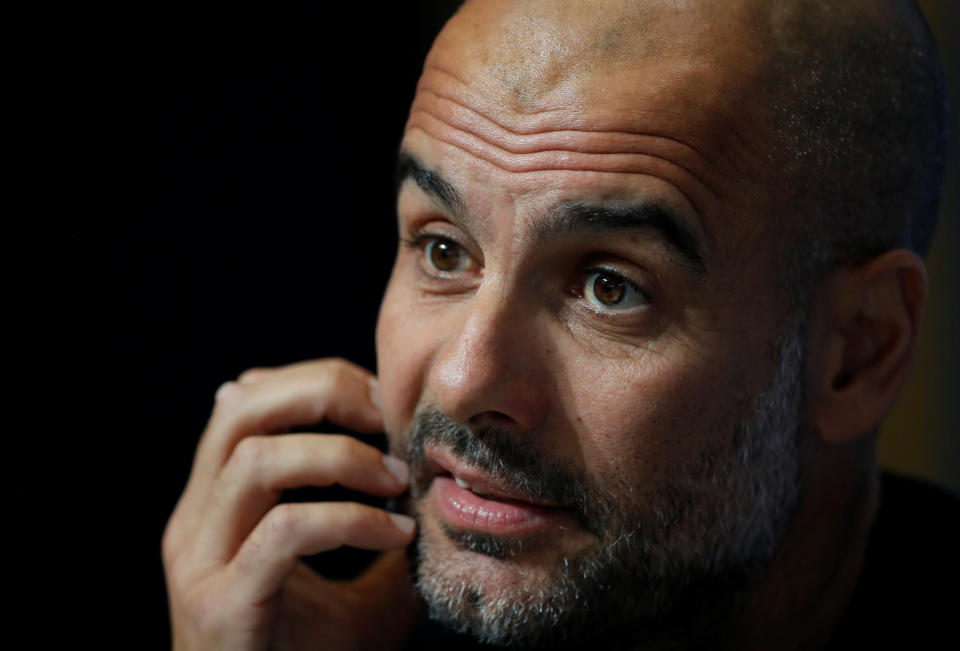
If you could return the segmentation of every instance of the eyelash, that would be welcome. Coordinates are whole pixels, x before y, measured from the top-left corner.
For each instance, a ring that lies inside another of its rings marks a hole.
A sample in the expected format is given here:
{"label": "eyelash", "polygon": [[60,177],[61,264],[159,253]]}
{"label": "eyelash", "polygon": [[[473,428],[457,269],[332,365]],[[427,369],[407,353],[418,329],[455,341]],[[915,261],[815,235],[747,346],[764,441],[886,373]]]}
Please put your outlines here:
{"label": "eyelash", "polygon": [[426,245],[433,241],[451,244],[461,249],[469,255],[469,252],[456,239],[444,234],[432,232],[415,232],[409,236],[401,238],[401,240],[407,248],[414,250],[420,250],[424,249]]}
{"label": "eyelash", "polygon": [[[450,279],[460,274],[463,270],[446,271],[434,267],[428,263],[424,264],[424,258],[431,243],[444,243],[457,248],[470,259],[476,262],[469,250],[452,237],[441,233],[425,231],[416,231],[405,237],[401,237],[404,246],[413,251],[420,257],[419,264],[422,272],[434,278],[445,279]],[[425,269],[428,264],[432,270]]]}
{"label": "eyelash", "polygon": [[[587,302],[585,295],[585,284],[588,278],[594,274],[601,273],[623,281],[627,286],[641,296],[645,305],[651,302],[651,296],[645,289],[625,275],[615,270],[605,266],[594,266],[583,270],[577,277],[577,281],[571,288],[571,293]],[[401,242],[409,249],[422,254],[429,242],[444,242],[460,248],[466,255],[470,255],[466,248],[455,239],[445,234],[426,231],[416,231],[405,237],[401,237]],[[605,311],[590,305],[586,308],[594,315],[599,318],[613,321],[624,318],[624,314],[618,314],[616,310]],[[436,276],[442,277],[445,272],[435,269]]]}
{"label": "eyelash", "polygon": [[[584,270],[577,278],[577,283],[571,289],[573,294],[587,302],[586,291],[586,284],[589,279],[596,274],[600,274],[620,280],[630,289],[637,293],[641,299],[641,305],[648,305],[651,301],[651,297],[648,291],[625,275],[613,269],[603,266],[596,266]],[[603,310],[592,305],[587,306],[592,313],[601,318],[612,320],[621,319],[628,310]]]}
{"label": "eyelash", "polygon": [[451,238],[442,234],[429,232],[415,232],[408,236],[401,238],[402,243],[409,249],[417,250],[427,243],[432,240],[443,241],[449,242],[458,246],[462,246]]}

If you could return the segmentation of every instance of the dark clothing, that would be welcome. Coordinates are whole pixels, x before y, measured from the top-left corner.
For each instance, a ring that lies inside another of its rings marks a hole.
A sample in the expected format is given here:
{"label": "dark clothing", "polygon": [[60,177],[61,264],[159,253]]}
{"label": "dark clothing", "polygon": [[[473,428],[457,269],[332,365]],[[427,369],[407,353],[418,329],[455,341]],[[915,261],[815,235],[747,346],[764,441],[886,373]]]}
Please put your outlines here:
{"label": "dark clothing", "polygon": [[868,545],[861,577],[850,603],[829,645],[827,650],[886,648],[920,649],[951,648],[957,643],[956,621],[960,612],[960,499],[929,483],[884,472],[882,478],[880,504]]}

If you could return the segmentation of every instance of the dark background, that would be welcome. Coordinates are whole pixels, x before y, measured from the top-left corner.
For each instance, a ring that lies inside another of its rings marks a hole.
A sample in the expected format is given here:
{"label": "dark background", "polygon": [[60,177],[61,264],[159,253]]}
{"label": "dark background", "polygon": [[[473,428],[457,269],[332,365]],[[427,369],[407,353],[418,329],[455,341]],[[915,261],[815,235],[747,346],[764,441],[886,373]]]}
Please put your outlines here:
{"label": "dark background", "polygon": [[[50,111],[70,123],[61,142],[67,181],[46,191],[58,194],[56,210],[38,224],[38,240],[47,241],[37,273],[45,290],[34,298],[40,317],[30,334],[54,354],[35,381],[48,388],[36,419],[45,435],[29,436],[27,463],[13,471],[28,533],[22,540],[37,561],[13,569],[28,576],[21,603],[41,618],[35,629],[41,640],[66,628],[83,639],[123,640],[126,648],[169,648],[169,629],[160,553],[161,531],[187,479],[194,448],[208,416],[217,387],[249,367],[279,365],[310,358],[342,356],[374,370],[373,338],[376,315],[395,251],[394,160],[419,71],[431,40],[457,2],[439,1],[395,3],[314,3],[294,10],[143,6],[79,17],[55,56],[70,76]],[[66,473],[37,471],[54,450]],[[334,575],[351,569],[336,559],[326,564]]]}
{"label": "dark background", "polygon": [[[23,383],[42,399],[10,457],[17,483],[15,518],[26,525],[27,562],[13,569],[30,579],[20,601],[33,611],[76,611],[75,635],[128,641],[128,648],[170,648],[160,552],[161,531],[187,478],[193,450],[207,418],[217,386],[250,367],[278,365],[315,357],[342,356],[374,369],[373,328],[395,248],[393,161],[423,57],[455,0],[395,3],[317,3],[309,8],[252,10],[142,6],[63,20],[68,37],[57,50],[56,65],[70,79],[41,116],[55,134],[50,163],[68,180],[41,188],[57,205],[37,223],[39,248],[26,272],[42,291],[33,292],[27,309],[40,318],[27,321],[26,355],[50,354]],[[934,294],[941,296],[926,324],[917,379],[906,390],[911,409],[897,411],[880,442],[890,441],[885,463],[959,486],[956,391],[960,374],[957,361],[956,146],[953,138],[942,222],[932,251]],[[933,0],[922,3],[941,34],[956,17],[956,3]],[[44,615],[40,639],[65,624]],[[919,446],[913,428],[932,433],[932,445]],[[943,55],[950,75],[955,74],[956,46]]]}

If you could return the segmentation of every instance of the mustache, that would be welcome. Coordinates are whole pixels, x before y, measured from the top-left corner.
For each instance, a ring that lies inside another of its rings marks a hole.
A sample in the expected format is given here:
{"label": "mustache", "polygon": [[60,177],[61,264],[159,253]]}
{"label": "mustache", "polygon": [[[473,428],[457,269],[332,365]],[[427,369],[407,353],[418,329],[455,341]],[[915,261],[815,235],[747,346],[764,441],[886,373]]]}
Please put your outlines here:
{"label": "mustache", "polygon": [[538,439],[510,433],[494,425],[485,425],[472,429],[456,422],[436,408],[426,408],[415,416],[405,453],[411,470],[411,497],[418,498],[426,494],[434,478],[434,473],[426,458],[426,448],[431,447],[444,448],[451,451],[463,462],[475,469],[479,470],[518,494],[551,502],[571,510],[581,525],[590,530],[603,520],[603,510],[592,497],[589,483],[583,471],[553,458],[535,443]]}

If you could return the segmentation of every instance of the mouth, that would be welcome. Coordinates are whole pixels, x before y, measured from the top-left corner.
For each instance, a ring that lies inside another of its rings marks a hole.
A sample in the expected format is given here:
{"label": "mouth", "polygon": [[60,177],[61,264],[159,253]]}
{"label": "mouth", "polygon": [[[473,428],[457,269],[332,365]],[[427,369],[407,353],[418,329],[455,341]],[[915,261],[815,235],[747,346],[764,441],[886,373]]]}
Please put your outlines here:
{"label": "mouth", "polygon": [[460,530],[498,536],[523,537],[535,534],[555,526],[563,526],[564,522],[572,517],[569,510],[543,499],[521,493],[482,471],[465,464],[448,450],[433,448],[426,451],[426,458],[434,474],[431,492],[431,498],[441,518],[447,526]]}

